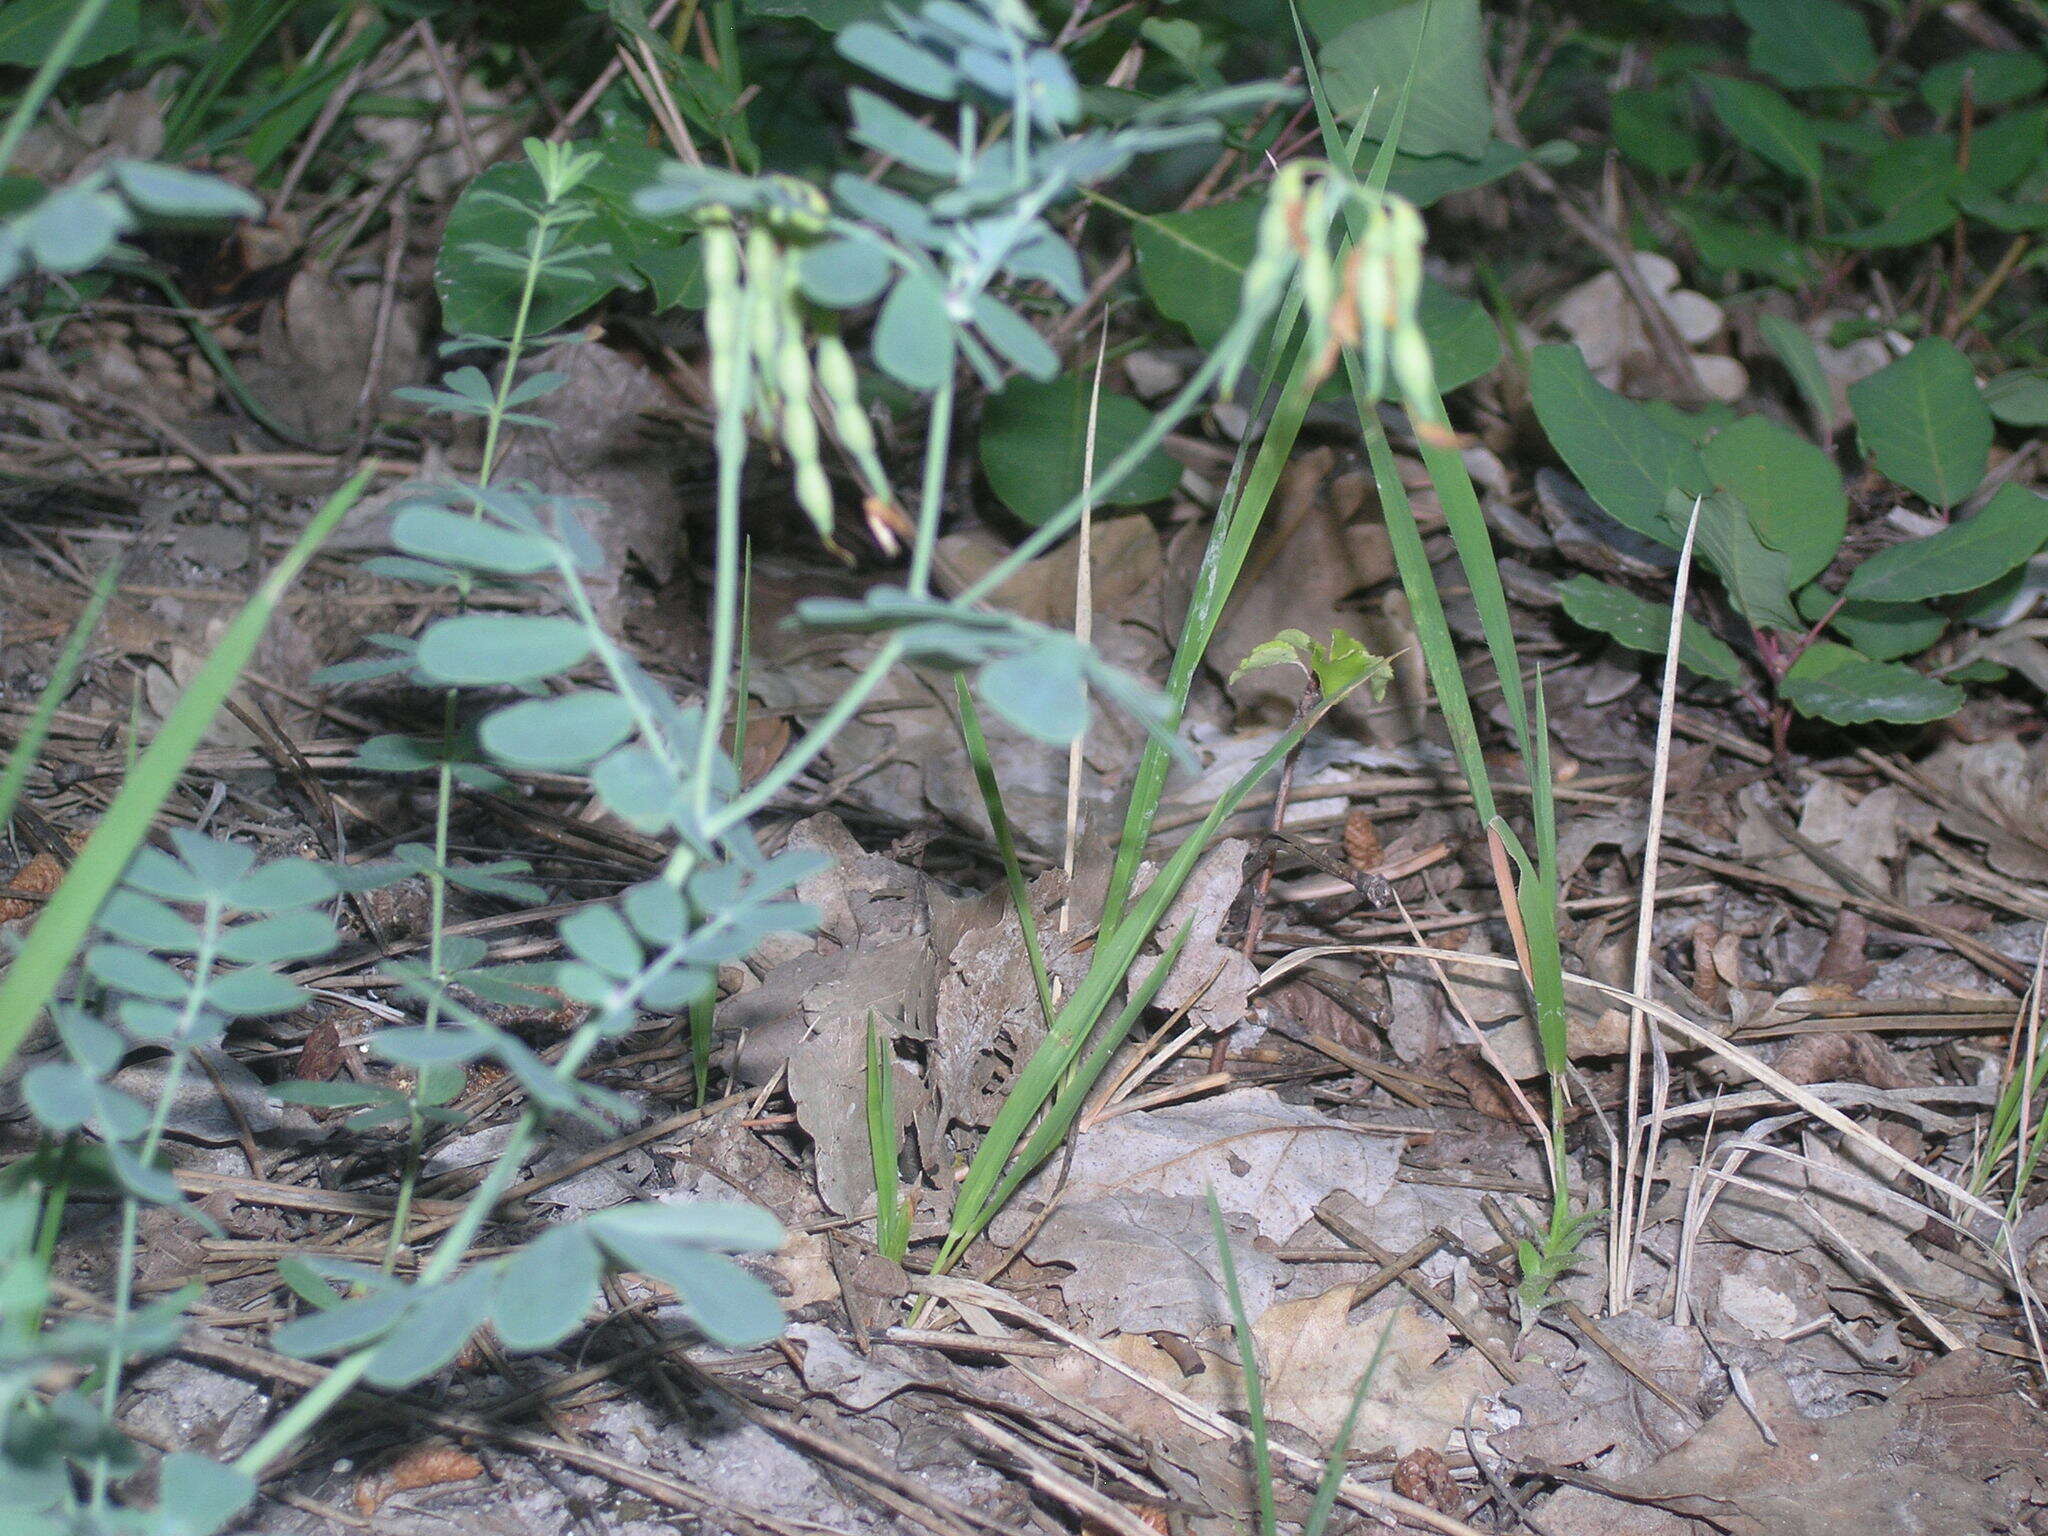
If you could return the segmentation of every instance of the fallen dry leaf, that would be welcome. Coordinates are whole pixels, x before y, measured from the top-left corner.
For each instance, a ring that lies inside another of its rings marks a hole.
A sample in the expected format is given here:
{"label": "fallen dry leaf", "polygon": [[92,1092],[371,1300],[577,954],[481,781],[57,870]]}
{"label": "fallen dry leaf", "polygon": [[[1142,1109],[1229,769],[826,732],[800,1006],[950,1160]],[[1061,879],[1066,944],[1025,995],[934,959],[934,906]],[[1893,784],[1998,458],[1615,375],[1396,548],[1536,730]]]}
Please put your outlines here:
{"label": "fallen dry leaf", "polygon": [[[64,867],[48,853],[42,852],[35,855],[20,867],[6,883],[10,888],[38,896],[47,896],[53,893],[64,878]],[[41,903],[19,897],[0,897],[0,923],[35,915],[41,908]]]}
{"label": "fallen dry leaf", "polygon": [[382,1505],[392,1494],[472,1480],[483,1476],[485,1469],[476,1457],[455,1447],[443,1444],[429,1444],[414,1448],[382,1472],[360,1478],[355,1487],[353,1501],[359,1513],[366,1517],[374,1517]]}
{"label": "fallen dry leaf", "polygon": [[[1339,1433],[1364,1369],[1385,1335],[1385,1346],[1354,1428],[1350,1449],[1360,1454],[1390,1449],[1397,1455],[1444,1446],[1461,1428],[1472,1400],[1498,1390],[1505,1382],[1476,1350],[1454,1351],[1452,1334],[1441,1321],[1407,1304],[1355,1320],[1350,1314],[1352,1287],[1345,1284],[1308,1299],[1277,1303],[1252,1324],[1265,1382],[1267,1412],[1329,1446]],[[1202,1374],[1182,1384],[1189,1395],[1223,1408],[1241,1406],[1242,1372],[1233,1362],[1218,1358]]]}

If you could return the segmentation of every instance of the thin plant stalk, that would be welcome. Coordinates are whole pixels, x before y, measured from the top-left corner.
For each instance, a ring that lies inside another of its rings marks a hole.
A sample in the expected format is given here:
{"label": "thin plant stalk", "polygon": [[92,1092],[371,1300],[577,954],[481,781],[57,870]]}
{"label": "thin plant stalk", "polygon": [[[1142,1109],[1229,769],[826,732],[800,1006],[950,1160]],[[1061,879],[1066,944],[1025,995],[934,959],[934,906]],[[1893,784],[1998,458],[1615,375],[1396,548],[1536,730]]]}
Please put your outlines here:
{"label": "thin plant stalk", "polygon": [[102,570],[77,618],[27,724],[22,729],[0,775],[0,836],[11,824],[13,813],[28,777],[46,741],[56,713],[75,680],[92,637],[118,585],[121,562],[115,558]]}
{"label": "thin plant stalk", "polygon": [[1049,1028],[1057,1012],[1037,922],[1016,847],[1014,835],[975,702],[963,676],[955,675],[960,734],[990,822],[1014,909],[1017,915],[1044,1022]]}
{"label": "thin plant stalk", "polygon": [[[1660,853],[1667,796],[1675,700],[1692,561],[1701,503],[1696,497],[1684,532],[1673,589],[1671,621],[1660,689],[1660,701],[1638,908],[1631,991],[1646,996],[1652,988],[1652,935],[1658,891]],[[1624,1156],[1609,1202],[1615,1217],[1610,1229],[1608,1309],[1617,1315],[1626,1309],[1632,1293],[1631,1276],[1651,1181],[1644,1178],[1640,1201],[1637,1190],[1642,1061],[1648,1041],[1648,1021],[1639,1009],[1631,1008],[1625,1110],[1623,1118]],[[1663,1105],[1655,1104],[1652,1113],[1642,1166],[1655,1169]]]}
{"label": "thin plant stalk", "polygon": [[5,173],[19,150],[24,137],[91,32],[109,6],[111,0],[79,0],[70,17],[31,78],[0,133],[0,175]]}
{"label": "thin plant stalk", "polygon": [[379,466],[373,460],[362,467],[318,510],[290,549],[231,622],[150,743],[137,758],[62,883],[42,910],[21,951],[0,979],[0,1070],[12,1059],[79,952],[97,916],[250,659],[272,613],[309,560],[362,495]]}

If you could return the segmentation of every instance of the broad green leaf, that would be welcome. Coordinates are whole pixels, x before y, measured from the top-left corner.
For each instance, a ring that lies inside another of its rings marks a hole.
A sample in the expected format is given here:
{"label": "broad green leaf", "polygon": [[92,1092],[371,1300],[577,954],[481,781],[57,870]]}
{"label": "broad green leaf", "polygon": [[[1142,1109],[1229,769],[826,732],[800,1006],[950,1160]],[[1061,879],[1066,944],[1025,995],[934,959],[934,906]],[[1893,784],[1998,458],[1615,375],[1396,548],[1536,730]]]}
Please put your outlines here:
{"label": "broad green leaf", "polygon": [[744,9],[748,15],[755,16],[802,19],[829,33],[838,31],[858,21],[876,21],[885,17],[883,0],[745,0]]}
{"label": "broad green leaf", "polygon": [[1665,210],[1692,240],[1702,262],[1719,273],[1750,273],[1789,287],[1803,287],[1814,279],[1814,266],[1807,247],[1767,227],[1727,219],[1687,204],[1673,203]]}
{"label": "broad green leaf", "polygon": [[1920,76],[1918,88],[1922,101],[1944,118],[1959,108],[1966,82],[1974,105],[1979,109],[2008,105],[2040,91],[2048,82],[2048,64],[2039,53],[2021,50],[1976,50],[1931,66]]}
{"label": "broad green leaf", "polygon": [[1490,373],[1501,358],[1501,342],[1498,328],[1482,303],[1459,295],[1431,279],[1425,278],[1417,305],[1417,320],[1431,351],[1438,392],[1447,393]]}
{"label": "broad green leaf", "polygon": [[1961,195],[1983,197],[2001,193],[2038,166],[2048,145],[2048,105],[2040,105],[2005,114],[1979,126],[1971,136],[1968,163],[1960,172]]}
{"label": "broad green leaf", "polygon": [[[1453,193],[1471,190],[1500,180],[1532,157],[1529,153],[1497,138],[1489,139],[1476,160],[1455,154],[1420,155],[1396,151],[1386,190],[1424,208]],[[1379,146],[1371,140],[1362,148],[1359,165],[1369,165]]]}
{"label": "broad green leaf", "polygon": [[[1072,372],[1045,383],[1017,378],[986,401],[978,447],[980,460],[997,497],[1022,520],[1036,526],[1071,501],[1082,489],[1093,375]],[[1094,463],[1098,468],[1112,461],[1145,432],[1151,419],[1144,407],[1129,397],[1104,389],[1096,407]],[[1138,505],[1170,497],[1179,482],[1181,466],[1163,451],[1155,450],[1101,500],[1109,505]]]}
{"label": "broad green leaf", "polygon": [[431,680],[445,684],[475,686],[533,682],[568,671],[588,656],[592,641],[582,625],[568,618],[501,614],[469,614],[438,620],[423,633],[416,654],[416,664]]}
{"label": "broad green leaf", "polygon": [[1834,596],[1818,585],[1809,585],[1799,594],[1798,607],[1803,618],[1816,623],[1834,610],[1828,626],[1859,653],[1878,661],[1889,661],[1923,652],[1938,640],[1947,627],[1948,617],[1924,604],[1844,601],[1836,608]]}
{"label": "broad green leaf", "polygon": [[[1796,634],[1804,630],[1792,602],[1791,563],[1789,555],[1762,542],[1750,512],[1738,496],[1719,490],[1700,500],[1695,548],[1701,560],[1719,576],[1734,608],[1754,626]],[[1676,536],[1681,536],[1691,509],[1690,498],[1674,492],[1664,510]]]}
{"label": "broad green leaf", "polygon": [[1899,663],[1875,661],[1835,642],[1818,641],[1785,673],[1779,692],[1799,713],[1843,725],[1877,722],[1916,724],[1946,717],[1960,708],[1966,697],[1963,690],[1936,681]]}
{"label": "broad green leaf", "polygon": [[1409,93],[1399,132],[1399,147],[1413,155],[1449,154],[1476,161],[1492,135],[1492,106],[1486,83],[1479,0],[1305,0],[1301,13],[1319,41],[1323,83],[1334,113],[1348,121],[1361,112],[1369,113],[1366,135],[1380,140],[1390,133],[1405,84]]}
{"label": "broad green leaf", "polygon": [[[78,8],[81,0],[12,0],[0,9],[0,65],[34,68],[42,63]],[[73,69],[88,67],[134,47],[139,37],[140,0],[113,0],[90,29],[70,62]]]}
{"label": "broad green leaf", "polygon": [[1663,514],[1666,497],[1672,490],[1698,495],[1713,483],[1697,451],[1683,438],[1656,424],[1641,404],[1610,391],[1596,380],[1575,345],[1554,344],[1536,348],[1530,364],[1530,389],[1537,415],[1553,446],[1594,500],[1619,522],[1637,532],[1669,544],[1677,543]]}
{"label": "broad green leaf", "polygon": [[1879,61],[1862,14],[1843,0],[1734,0],[1733,9],[1749,28],[1748,59],[1751,66],[1789,89],[1863,86],[1870,81]]}
{"label": "broad green leaf", "polygon": [[901,384],[923,391],[935,390],[944,382],[953,367],[954,347],[953,328],[943,297],[934,281],[920,270],[900,275],[883,305],[874,332],[872,344],[875,364]]}
{"label": "broad green leaf", "polygon": [[1250,198],[1195,210],[1142,217],[1133,225],[1132,240],[1140,281],[1148,298],[1164,317],[1184,327],[1199,346],[1212,349],[1236,319],[1244,273],[1254,253],[1263,201]]}
{"label": "broad green leaf", "polygon": [[[1650,601],[1590,575],[1580,574],[1560,584],[1558,590],[1566,614],[1579,624],[1607,635],[1632,650],[1660,656],[1667,652],[1671,619],[1670,604]],[[1680,662],[1695,673],[1731,685],[1740,684],[1744,674],[1740,660],[1725,642],[1688,617],[1682,630]]]}
{"label": "broad green leaf", "polygon": [[1635,89],[1616,92],[1610,100],[1610,131],[1621,154],[1653,174],[1672,175],[1700,164],[1705,154],[1698,137],[1679,118],[1680,97],[1668,89]]}
{"label": "broad green leaf", "polygon": [[1756,530],[1766,543],[1787,555],[1789,584],[1799,587],[1828,567],[1840,546],[1846,529],[1847,499],[1839,471],[1828,454],[1760,415],[1742,419],[1715,436],[1700,453],[1714,484],[1740,497]]}
{"label": "broad green leaf", "polygon": [[1759,83],[1723,76],[1710,76],[1704,81],[1713,110],[1729,133],[1766,163],[1808,183],[1818,181],[1824,171],[1820,141],[1811,122],[1776,91]]}
{"label": "broad green leaf", "polygon": [[1825,437],[1832,434],[1833,416],[1832,393],[1828,377],[1819,359],[1817,349],[1806,331],[1790,320],[1768,311],[1760,311],[1757,316],[1758,331],[1790,375],[1811,417],[1814,428]]}
{"label": "broad green leaf", "polygon": [[520,702],[492,712],[481,724],[477,738],[494,759],[511,767],[530,770],[568,770],[584,767],[621,744],[633,731],[634,717],[625,698],[604,690],[577,690],[550,698]]}
{"label": "broad green leaf", "polygon": [[1996,420],[2008,425],[2030,428],[2048,427],[2048,372],[2040,369],[2020,369],[2007,372],[1987,382],[1983,390],[1985,402]]}
{"label": "broad green leaf", "polygon": [[1923,243],[1953,226],[1957,218],[1956,207],[1947,188],[1922,192],[1897,206],[1874,223],[1825,235],[1826,243],[1854,249],[1891,249]]}
{"label": "broad green leaf", "polygon": [[1969,495],[1983,479],[1994,429],[1991,415],[1976,385],[1971,366],[1954,344],[1936,336],[1918,341],[1912,351],[1849,388],[1848,397],[1863,447],[1882,472],[1937,506],[1949,508]]}
{"label": "broad green leaf", "polygon": [[1853,599],[1904,603],[1978,590],[2022,565],[2048,543],[2048,500],[2018,485],[2003,485],[1978,512],[1931,536],[1912,540],[1878,552],[1854,571],[1845,589]]}

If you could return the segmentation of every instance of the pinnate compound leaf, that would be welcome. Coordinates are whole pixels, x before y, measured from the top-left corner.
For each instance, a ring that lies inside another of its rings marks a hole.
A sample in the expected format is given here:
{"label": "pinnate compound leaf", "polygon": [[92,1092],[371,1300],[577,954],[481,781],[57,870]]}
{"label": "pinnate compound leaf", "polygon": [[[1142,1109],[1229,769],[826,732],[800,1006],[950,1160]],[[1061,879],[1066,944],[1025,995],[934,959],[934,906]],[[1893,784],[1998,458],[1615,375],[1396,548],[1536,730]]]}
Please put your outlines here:
{"label": "pinnate compound leaf", "polygon": [[2017,569],[2048,543],[2048,500],[2018,485],[2007,484],[1973,516],[1958,520],[1934,535],[1890,547],[1874,555],[1852,574],[1845,590],[1854,599],[1889,602],[1910,602],[1976,590]]}
{"label": "pinnate compound leaf", "polygon": [[422,635],[416,658],[420,669],[433,681],[452,685],[477,686],[534,682],[572,669],[590,653],[591,641],[583,626],[568,618],[494,614],[470,614],[439,620]]}
{"label": "pinnate compound leaf", "polygon": [[119,160],[111,167],[115,180],[136,208],[160,218],[184,220],[217,220],[259,218],[263,212],[261,203],[249,192],[218,177],[148,161]]}
{"label": "pinnate compound leaf", "polygon": [[1937,681],[1899,663],[1875,661],[1835,642],[1821,641],[1808,648],[1782,679],[1779,692],[1800,713],[1843,725],[1877,722],[1916,724],[1943,718],[1958,710],[1966,698],[1962,689]]}
{"label": "pinnate compound leaf", "polygon": [[1674,490],[1690,494],[1706,492],[1712,481],[1696,449],[1681,436],[1660,426],[1642,405],[1605,388],[1595,378],[1575,345],[1554,343],[1537,348],[1531,358],[1530,388],[1537,415],[1556,450],[1598,505],[1626,527],[1669,545],[1678,543],[1663,513],[1666,496]]}
{"label": "pinnate compound leaf", "polygon": [[79,1067],[69,1062],[47,1060],[29,1069],[22,1079],[22,1094],[37,1123],[52,1134],[62,1136],[88,1124],[97,1112],[98,1106],[92,1079]]}
{"label": "pinnate compound leaf", "polygon": [[1787,556],[1789,582],[1796,587],[1824,571],[1834,558],[1846,530],[1847,499],[1839,471],[1828,454],[1762,416],[1744,417],[1718,434],[1701,450],[1702,460],[1716,485],[1740,497],[1759,536]]}
{"label": "pinnate compound leaf", "polygon": [[[1565,611],[1576,623],[1607,635],[1632,650],[1660,656],[1667,652],[1671,617],[1670,604],[1652,602],[1590,575],[1579,574],[1560,584],[1558,591]],[[1725,642],[1688,617],[1682,631],[1680,662],[1695,673],[1732,686],[1741,683],[1744,669],[1735,653]]]}
{"label": "pinnate compound leaf", "polygon": [[589,1218],[598,1234],[632,1234],[726,1251],[772,1251],[782,1244],[785,1234],[774,1215],[761,1207],[737,1202],[696,1201],[646,1201],[610,1208]]}
{"label": "pinnate compound leaf", "polygon": [[602,1254],[580,1223],[549,1228],[505,1262],[489,1307],[492,1324],[505,1347],[518,1352],[551,1348],[579,1326],[596,1300],[603,1266]]}
{"label": "pinnate compound leaf", "polygon": [[951,65],[917,45],[896,30],[871,21],[856,21],[839,32],[834,43],[844,57],[903,89],[933,99],[950,99],[957,91],[960,78]]}
{"label": "pinnate compound leaf", "polygon": [[605,690],[578,690],[550,698],[526,701],[497,710],[484,720],[478,733],[482,746],[496,759],[510,767],[529,770],[569,770],[584,767],[623,743],[633,730],[634,716],[625,698]]}
{"label": "pinnate compound leaf", "polygon": [[978,673],[978,690],[985,702],[1018,731],[1051,745],[1067,746],[1087,727],[1089,707],[1084,646],[1070,637],[1055,634],[987,663]]}
{"label": "pinnate compound leaf", "polygon": [[1976,385],[1970,363],[1953,343],[1936,336],[1918,341],[1912,351],[1850,387],[1847,393],[1863,446],[1881,471],[1937,506],[1950,507],[1967,497],[1983,479],[1994,431],[1991,414]]}
{"label": "pinnate compound leaf", "polygon": [[765,1342],[781,1334],[784,1323],[782,1309],[771,1289],[728,1258],[691,1245],[632,1231],[598,1232],[599,1239],[619,1265],[672,1288],[705,1338],[724,1347],[744,1347]]}
{"label": "pinnate compound leaf", "polygon": [[373,1385],[391,1389],[405,1387],[433,1375],[453,1360],[488,1313],[492,1291],[499,1277],[493,1269],[474,1269],[439,1285],[416,1288],[405,1294],[409,1303],[399,1326],[373,1351],[364,1376]]}
{"label": "pinnate compound leaf", "polygon": [[[978,453],[992,490],[1012,512],[1029,524],[1039,525],[1081,493],[1086,459],[1092,376],[1073,372],[1044,383],[1029,379],[1015,379],[985,403]],[[1099,472],[1141,436],[1149,424],[1149,415],[1135,399],[1104,389],[1096,406],[1094,464]],[[1134,505],[1160,500],[1172,494],[1181,476],[1177,462],[1156,449],[1097,500],[1097,504]]]}
{"label": "pinnate compound leaf", "polygon": [[393,544],[414,555],[443,564],[494,574],[527,575],[549,569],[556,564],[556,551],[552,541],[539,534],[504,528],[486,520],[434,507],[412,506],[397,512],[390,529]]}
{"label": "pinnate compound leaf", "polygon": [[886,373],[909,388],[928,391],[940,387],[953,367],[954,346],[953,327],[940,290],[931,277],[919,270],[899,276],[879,314],[872,342],[875,363]]}
{"label": "pinnate compound leaf", "polygon": [[169,1454],[161,1462],[158,1506],[149,1536],[213,1536],[255,1497],[256,1483],[251,1474],[204,1456],[182,1451]]}
{"label": "pinnate compound leaf", "polygon": [[287,1322],[274,1332],[270,1344],[279,1352],[298,1359],[314,1359],[356,1348],[382,1337],[404,1315],[409,1298],[405,1289],[394,1287],[344,1302]]}
{"label": "pinnate compound leaf", "polygon": [[296,908],[228,928],[220,935],[218,953],[227,960],[252,964],[271,964],[314,957],[330,951],[339,939],[333,923],[320,912],[306,908]]}
{"label": "pinnate compound leaf", "polygon": [[805,248],[798,257],[799,280],[806,296],[827,308],[846,309],[862,307],[877,300],[887,286],[892,267],[882,249],[866,240],[841,237],[822,241]]}

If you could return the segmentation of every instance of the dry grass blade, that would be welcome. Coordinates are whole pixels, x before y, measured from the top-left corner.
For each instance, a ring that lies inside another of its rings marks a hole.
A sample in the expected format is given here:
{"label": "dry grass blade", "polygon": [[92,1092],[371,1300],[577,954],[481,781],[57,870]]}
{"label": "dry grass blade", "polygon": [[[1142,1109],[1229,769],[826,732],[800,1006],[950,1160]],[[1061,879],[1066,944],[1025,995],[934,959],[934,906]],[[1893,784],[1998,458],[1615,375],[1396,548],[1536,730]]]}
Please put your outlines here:
{"label": "dry grass blade", "polygon": [[[1668,1099],[1668,1071],[1659,1042],[1646,1028],[1641,1009],[1630,1008],[1627,1080],[1622,1132],[1626,1148],[1610,1194],[1609,1311],[1626,1311],[1632,1292],[1630,1280],[1652,1182],[1645,1176],[1640,1196],[1636,1191],[1640,1167],[1656,1168],[1663,1110]],[[1683,537],[1674,584],[1671,619],[1662,675],[1650,799],[1647,816],[1631,986],[1636,995],[1648,995],[1652,981],[1651,954],[1683,627],[1701,502],[1695,498]],[[1638,1136],[1642,1060],[1646,1044],[1658,1053],[1652,1108],[1646,1136]]]}

